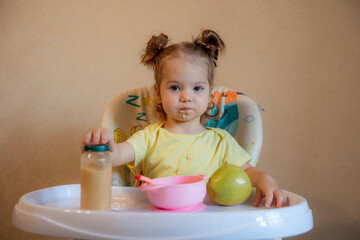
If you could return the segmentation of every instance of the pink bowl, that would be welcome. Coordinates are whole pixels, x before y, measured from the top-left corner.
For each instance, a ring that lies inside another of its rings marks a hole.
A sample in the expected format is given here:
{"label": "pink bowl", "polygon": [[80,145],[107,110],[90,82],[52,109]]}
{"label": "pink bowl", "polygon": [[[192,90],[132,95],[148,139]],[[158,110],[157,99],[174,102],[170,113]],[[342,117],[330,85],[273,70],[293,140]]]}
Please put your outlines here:
{"label": "pink bowl", "polygon": [[148,198],[152,204],[159,208],[166,209],[179,209],[194,206],[203,202],[206,195],[206,182],[205,180],[209,178],[209,176],[203,175],[192,175],[188,176],[172,176],[170,177],[156,178],[152,180],[158,185],[150,185],[146,183],[141,185],[140,189],[147,192]]}

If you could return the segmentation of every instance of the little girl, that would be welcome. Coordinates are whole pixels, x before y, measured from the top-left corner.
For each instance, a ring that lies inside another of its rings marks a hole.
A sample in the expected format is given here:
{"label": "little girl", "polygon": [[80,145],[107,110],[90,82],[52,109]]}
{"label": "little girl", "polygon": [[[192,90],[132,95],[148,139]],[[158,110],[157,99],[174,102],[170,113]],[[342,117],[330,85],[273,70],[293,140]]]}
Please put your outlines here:
{"label": "little girl", "polygon": [[119,166],[135,160],[135,166],[141,164],[145,175],[151,178],[155,178],[174,175],[188,175],[203,174],[210,175],[220,167],[227,163],[235,164],[242,167],[246,172],[251,180],[253,186],[257,188],[254,206],[258,206],[263,198],[266,198],[265,207],[269,207],[274,199],[278,208],[286,205],[286,196],[278,187],[273,178],[267,174],[248,164],[251,157],[236,141],[229,133],[222,129],[203,127],[201,121],[209,107],[211,98],[211,90],[214,79],[214,71],[219,53],[225,48],[224,42],[214,31],[206,30],[192,42],[184,42],[167,46],[168,37],[163,34],[151,38],[142,57],[142,63],[153,68],[156,82],[155,87],[157,95],[158,110],[163,113],[163,122],[152,124],[134,134],[125,142],[115,143],[109,131],[105,128],[96,128],[86,134],[82,142],[82,150],[84,145],[99,144],[109,144],[112,156],[113,166]]}

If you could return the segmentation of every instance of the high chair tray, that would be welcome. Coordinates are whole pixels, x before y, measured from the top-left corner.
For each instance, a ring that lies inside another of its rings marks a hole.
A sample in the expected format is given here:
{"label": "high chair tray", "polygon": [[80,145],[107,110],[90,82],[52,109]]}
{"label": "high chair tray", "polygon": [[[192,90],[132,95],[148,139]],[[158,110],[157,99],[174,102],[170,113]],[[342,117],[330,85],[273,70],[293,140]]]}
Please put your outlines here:
{"label": "high chair tray", "polygon": [[137,188],[125,187],[112,187],[112,211],[108,212],[80,210],[80,184],[74,185],[65,185],[48,188],[28,193],[22,196],[14,208],[12,221],[15,226],[25,231],[38,234],[67,238],[90,239],[226,239],[253,239],[264,239],[286,237],[302,234],[312,229],[313,225],[312,213],[305,199],[291,192],[286,192],[289,199],[289,206],[282,208],[274,208],[266,209],[262,206],[258,207],[252,207],[254,194],[243,204],[228,207],[216,205],[208,196],[204,201],[206,208],[201,211],[192,213],[165,213],[153,211],[151,203],[147,199],[146,193]]}

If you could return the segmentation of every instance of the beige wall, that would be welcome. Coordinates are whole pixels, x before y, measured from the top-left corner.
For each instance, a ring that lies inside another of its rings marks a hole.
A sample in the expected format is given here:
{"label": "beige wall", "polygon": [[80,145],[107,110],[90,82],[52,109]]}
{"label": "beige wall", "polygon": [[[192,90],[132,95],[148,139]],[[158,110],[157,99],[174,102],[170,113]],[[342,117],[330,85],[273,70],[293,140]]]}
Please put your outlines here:
{"label": "beige wall", "polygon": [[79,153],[80,142],[85,132],[98,125],[104,104],[121,91],[152,84],[152,72],[139,64],[139,56],[150,36],[162,32],[167,33],[173,42],[189,40],[204,28],[215,29],[227,43],[227,51],[220,59],[216,77],[217,83],[244,91],[267,110],[263,113],[264,133],[264,143],[258,166],[274,176],[282,188],[300,194],[307,199],[314,215],[314,228],[311,232],[293,239],[360,239],[359,175],[360,165],[360,108],[360,1],[334,1],[293,1],[217,1],[146,1],[88,1],[84,0],[70,1],[24,1],[0,0],[0,7],[0,182],[0,239],[52,239],[23,232],[10,225],[12,210],[19,197],[32,190],[64,184],[79,183]]}

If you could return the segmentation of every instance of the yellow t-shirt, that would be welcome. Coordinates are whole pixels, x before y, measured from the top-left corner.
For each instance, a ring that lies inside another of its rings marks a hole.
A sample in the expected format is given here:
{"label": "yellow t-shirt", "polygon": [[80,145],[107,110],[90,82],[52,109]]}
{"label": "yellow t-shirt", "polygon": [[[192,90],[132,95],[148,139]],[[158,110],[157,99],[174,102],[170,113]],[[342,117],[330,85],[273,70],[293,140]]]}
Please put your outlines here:
{"label": "yellow t-shirt", "polygon": [[172,133],[163,128],[164,123],[154,123],[139,131],[134,134],[126,141],[133,145],[135,152],[135,166],[142,163],[143,170],[145,175],[151,178],[179,175],[195,175],[199,174],[210,175],[220,167],[227,163],[232,163],[241,166],[252,158],[236,141],[229,133],[224,130],[217,128],[208,128],[202,133],[191,135],[178,134]]}

